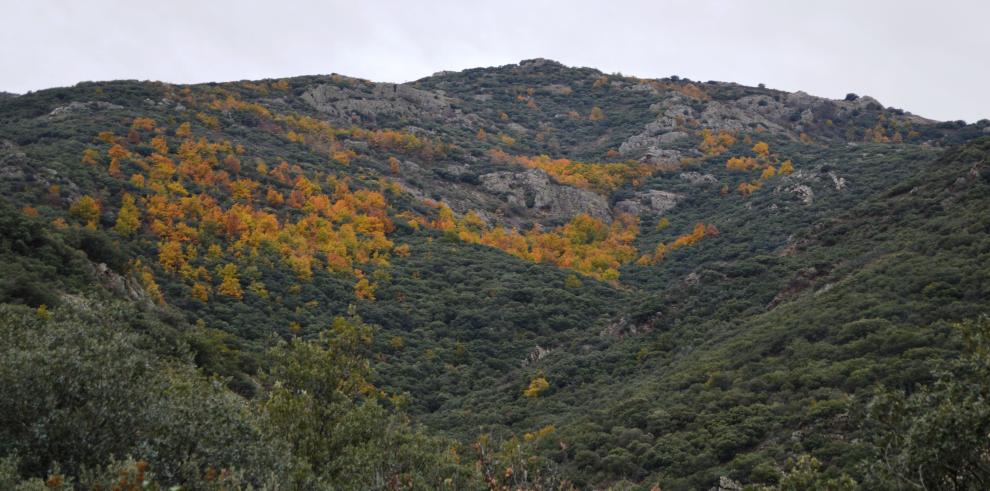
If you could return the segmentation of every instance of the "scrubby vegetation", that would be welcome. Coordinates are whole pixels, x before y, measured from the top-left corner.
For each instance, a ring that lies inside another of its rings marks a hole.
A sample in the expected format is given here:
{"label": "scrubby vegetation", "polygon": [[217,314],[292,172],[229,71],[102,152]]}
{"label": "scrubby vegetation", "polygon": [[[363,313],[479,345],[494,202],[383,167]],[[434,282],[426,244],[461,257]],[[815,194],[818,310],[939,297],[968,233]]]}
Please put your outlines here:
{"label": "scrubby vegetation", "polygon": [[[724,478],[759,487],[788,489],[981,488],[986,479],[986,434],[985,387],[990,238],[990,139],[977,137],[985,126],[928,123],[869,102],[845,112],[834,102],[797,112],[787,122],[728,129],[704,127],[703,117],[663,119],[667,105],[702,112],[750,96],[789,111],[787,94],[765,89],[678,79],[642,80],[538,61],[439,75],[400,87],[335,76],[189,86],[132,82],[88,83],[0,100],[0,441],[0,489],[147,487],[201,489],[706,489]],[[606,215],[547,219],[486,190],[478,176],[529,168],[547,173],[554,186],[573,186],[613,207]],[[624,144],[647,138],[653,121],[673,125],[679,135],[663,144],[681,157],[659,163]],[[350,113],[322,107],[316,87],[353,102]]]}

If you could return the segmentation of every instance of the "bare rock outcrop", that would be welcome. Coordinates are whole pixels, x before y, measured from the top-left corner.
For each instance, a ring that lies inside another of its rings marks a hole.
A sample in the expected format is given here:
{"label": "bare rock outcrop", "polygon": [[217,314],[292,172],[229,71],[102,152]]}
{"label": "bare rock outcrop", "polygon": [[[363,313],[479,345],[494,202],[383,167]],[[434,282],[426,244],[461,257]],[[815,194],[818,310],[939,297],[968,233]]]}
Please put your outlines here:
{"label": "bare rock outcrop", "polygon": [[66,105],[54,108],[48,115],[49,118],[63,118],[73,114],[86,113],[94,111],[117,109],[122,109],[122,106],[103,101],[89,101],[87,102],[73,101]]}
{"label": "bare rock outcrop", "polygon": [[637,193],[633,199],[619,201],[615,206],[616,211],[623,213],[628,213],[636,215],[642,215],[647,213],[662,214],[675,207],[680,201],[684,199],[684,196],[676,193],[658,190],[649,190]]}
{"label": "bare rock outcrop", "polygon": [[356,115],[369,119],[374,119],[379,116],[389,116],[410,118],[426,116],[435,119],[454,117],[458,115],[451,107],[452,99],[438,92],[425,91],[407,85],[399,84],[357,82],[350,86],[342,86],[334,84],[324,84],[311,87],[301,95],[301,99],[315,109],[338,118],[345,118]]}
{"label": "bare rock outcrop", "polygon": [[645,151],[647,152],[659,150],[664,146],[689,136],[686,132],[677,129],[687,120],[695,117],[694,111],[681,96],[673,96],[660,103],[653,104],[650,109],[659,113],[657,119],[647,124],[639,134],[632,136],[620,145],[619,152],[623,155],[630,155]]}
{"label": "bare rock outcrop", "polygon": [[530,209],[548,219],[556,219],[567,220],[578,214],[584,213],[602,220],[610,221],[612,217],[606,199],[598,194],[574,187],[555,184],[544,171],[537,169],[529,169],[521,172],[504,171],[486,174],[479,177],[481,188],[490,193],[496,194],[509,204]]}

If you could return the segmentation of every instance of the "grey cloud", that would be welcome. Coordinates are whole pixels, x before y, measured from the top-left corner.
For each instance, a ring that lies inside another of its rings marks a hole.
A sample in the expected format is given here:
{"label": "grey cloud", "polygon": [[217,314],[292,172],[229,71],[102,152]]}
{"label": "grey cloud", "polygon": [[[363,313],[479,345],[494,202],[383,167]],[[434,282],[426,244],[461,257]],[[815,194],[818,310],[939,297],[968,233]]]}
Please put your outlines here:
{"label": "grey cloud", "polygon": [[983,30],[990,15],[990,1],[853,1],[807,2],[762,0],[746,1],[507,1],[495,2],[451,1],[173,1],[169,2],[40,0],[3,2],[4,27],[0,32],[0,90],[19,92],[75,83],[82,80],[149,79],[181,83],[249,79],[335,72],[382,81],[408,81],[442,70],[498,65],[536,57],[644,77],[660,77],[675,74],[697,80],[719,80],[755,84],[837,98],[849,92],[872,95],[884,103],[932,118],[976,120],[990,117],[989,63],[990,39]]}

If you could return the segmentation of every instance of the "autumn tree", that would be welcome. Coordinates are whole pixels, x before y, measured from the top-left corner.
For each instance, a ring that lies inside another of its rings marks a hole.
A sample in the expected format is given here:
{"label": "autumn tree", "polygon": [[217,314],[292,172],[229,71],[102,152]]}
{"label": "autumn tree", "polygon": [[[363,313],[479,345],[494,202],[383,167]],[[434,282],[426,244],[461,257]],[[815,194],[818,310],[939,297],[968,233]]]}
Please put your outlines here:
{"label": "autumn tree", "polygon": [[91,148],[87,148],[83,153],[81,160],[84,164],[94,165],[99,162],[100,154],[98,150]]}
{"label": "autumn tree", "polygon": [[536,398],[550,387],[549,383],[546,378],[542,376],[533,378],[527,388],[523,392],[523,397]]}
{"label": "autumn tree", "polygon": [[100,215],[101,207],[98,201],[89,195],[84,195],[72,203],[69,209],[70,214],[86,223],[87,227],[92,228],[96,228]]}
{"label": "autumn tree", "polygon": [[118,144],[113,144],[108,151],[108,156],[112,159],[121,159],[129,157],[130,153],[127,149],[122,146]]}
{"label": "autumn tree", "polygon": [[218,272],[221,278],[221,283],[218,288],[218,292],[223,295],[237,299],[241,299],[243,295],[236,265],[231,263],[227,263],[222,266]]}
{"label": "autumn tree", "polygon": [[184,122],[177,127],[175,131],[175,135],[181,138],[188,138],[191,134],[191,126],[189,122]]}
{"label": "autumn tree", "polygon": [[203,124],[213,130],[218,130],[220,126],[219,120],[216,116],[210,115],[202,112],[196,113],[196,118]]}
{"label": "autumn tree", "polygon": [[144,117],[136,117],[132,122],[131,129],[136,130],[146,131],[150,131],[154,129],[155,123],[152,119]]}
{"label": "autumn tree", "polygon": [[594,106],[591,111],[588,118],[592,121],[602,121],[605,117],[603,110],[599,106]]}
{"label": "autumn tree", "polygon": [[564,287],[568,289],[576,289],[580,288],[584,285],[577,276],[572,274],[566,278],[564,283]]}
{"label": "autumn tree", "polygon": [[167,141],[164,136],[157,136],[151,139],[151,145],[157,153],[164,155],[168,154],[169,151]]}
{"label": "autumn tree", "polygon": [[751,157],[731,157],[726,162],[726,170],[742,172],[748,171],[756,167],[757,163],[755,159]]}
{"label": "autumn tree", "polygon": [[437,229],[443,231],[452,230],[456,225],[455,217],[452,210],[445,204],[441,203],[437,219],[434,221],[433,226]]}
{"label": "autumn tree", "polygon": [[359,279],[354,286],[355,295],[358,299],[371,300],[375,299],[374,293],[375,295],[376,286],[365,277],[362,275],[358,275]]}
{"label": "autumn tree", "polygon": [[107,170],[108,174],[113,177],[120,177],[121,174],[120,163],[119,159],[112,159],[109,164]]}
{"label": "autumn tree", "polygon": [[202,302],[206,302],[209,298],[210,292],[210,286],[200,282],[196,282],[190,289],[190,297],[194,299],[198,300]]}
{"label": "autumn tree", "polygon": [[761,179],[766,180],[771,178],[776,175],[776,170],[773,165],[767,165],[764,169],[761,174]]}
{"label": "autumn tree", "polygon": [[284,201],[284,196],[273,188],[269,186],[266,191],[266,200],[270,206],[274,206],[273,207],[282,205]]}
{"label": "autumn tree", "polygon": [[768,157],[769,153],[769,148],[768,144],[762,141],[758,141],[752,148],[752,151],[760,157],[764,158]]}
{"label": "autumn tree", "polygon": [[707,154],[712,156],[719,155],[726,152],[730,146],[736,143],[736,136],[727,131],[721,130],[716,133],[712,133],[712,131],[706,128],[701,131],[702,140],[698,148]]}
{"label": "autumn tree", "polygon": [[124,236],[128,236],[137,231],[140,226],[140,212],[135,203],[135,199],[132,195],[125,193],[122,199],[122,205],[118,213],[117,219],[114,228],[117,233]]}

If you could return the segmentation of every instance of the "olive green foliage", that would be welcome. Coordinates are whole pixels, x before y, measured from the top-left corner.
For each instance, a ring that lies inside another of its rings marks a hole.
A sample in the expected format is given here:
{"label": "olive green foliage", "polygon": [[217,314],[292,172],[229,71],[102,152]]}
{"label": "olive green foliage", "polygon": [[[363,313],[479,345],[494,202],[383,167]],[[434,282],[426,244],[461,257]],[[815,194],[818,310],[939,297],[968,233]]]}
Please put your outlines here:
{"label": "olive green foliage", "polygon": [[399,487],[410,489],[464,489],[471,476],[463,467],[458,466],[454,455],[449,452],[449,443],[412,429],[403,416],[391,414],[378,401],[377,390],[368,382],[371,372],[365,352],[371,342],[372,328],[354,316],[349,319],[339,317],[318,338],[307,341],[297,338],[274,348],[270,354],[272,389],[262,406],[267,430],[290,442],[294,454],[302,460],[306,471],[314,475],[296,484],[302,487],[323,487],[354,490]]}
{"label": "olive green foliage", "polygon": [[74,291],[85,285],[88,274],[86,255],[67,244],[61,234],[46,227],[38,220],[29,220],[7,202],[0,200],[0,302],[37,307],[41,305],[56,306],[60,301],[57,294],[60,289]]}
{"label": "olive green foliage", "polygon": [[[747,135],[764,140],[816,188],[813,202],[803,204],[780,174],[748,197],[727,193],[746,178],[725,169],[725,157],[707,156],[615,190],[609,202],[634,199],[640,190],[665,190],[685,197],[662,218],[644,215],[636,245],[645,253],[690,231],[697,222],[716,225],[721,234],[669,253],[657,264],[624,266],[619,284],[599,282],[410,225],[399,212],[430,213],[417,194],[385,191],[396,230],[389,238],[410,251],[367,275],[376,282],[375,301],[354,299],[353,278],[319,269],[302,281],[270,250],[260,249],[238,268],[244,298],[213,296],[204,303],[156,263],[156,238],[139,229],[121,236],[114,228],[124,192],[140,196],[141,188],[79,158],[103,130],[125,136],[134,117],[152,118],[172,145],[176,126],[189,121],[194,135],[238,145],[271,167],[284,160],[312,175],[334,173],[350,178],[352,188],[374,187],[383,175],[393,176],[389,152],[338,136],[343,146],[360,150],[346,168],[323,151],[285,138],[252,111],[198,107],[219,124],[208,128],[165,96],[186,88],[152,83],[112,82],[43,91],[0,100],[0,364],[0,489],[41,489],[53,476],[81,489],[147,480],[150,486],[226,489],[537,488],[708,489],[724,476],[753,486],[788,489],[905,488],[977,488],[986,474],[986,369],[979,345],[958,361],[965,344],[952,325],[985,314],[990,292],[990,139],[978,138],[987,123],[916,125],[904,144],[864,142],[864,135],[900,113],[874,104],[840,114],[825,104],[803,128],[811,140],[742,132],[726,155],[748,153]],[[671,96],[700,112],[703,103],[756,95],[783,101],[786,92],[672,78],[652,82],[538,62],[438,75],[412,83],[422,90],[444,90],[453,109],[473,116],[468,126],[418,114],[353,114],[332,123],[378,129],[416,128],[445,143],[445,152],[429,157],[403,155],[396,178],[438,200],[453,185],[478,186],[483,173],[516,169],[489,158],[491,149],[596,162],[617,159],[612,151],[658,117],[650,106]],[[332,118],[308,105],[302,95],[316,85],[365,86],[365,82],[335,77],[301,77],[287,80],[275,97],[241,82],[188,87],[197,96],[222,89],[244,101],[319,119]],[[133,277],[135,259],[150,268],[168,303],[155,305],[119,285]],[[67,216],[71,203],[85,193],[102,204],[94,231]],[[690,155],[698,145],[697,129],[685,121],[688,136],[669,145]],[[485,212],[525,222],[529,211],[505,203]],[[246,158],[236,177],[267,181]],[[523,393],[538,376],[550,382],[537,398]],[[717,183],[689,183],[680,172],[709,174]],[[153,151],[144,138],[131,149],[145,157]],[[586,117],[595,106],[608,116],[600,122]],[[985,322],[966,327],[971,340]],[[124,173],[141,171],[125,160]]]}
{"label": "olive green foliage", "polygon": [[955,326],[965,337],[966,353],[937,371],[935,382],[910,393],[900,390],[884,390],[870,402],[865,422],[874,452],[867,468],[868,486],[874,489],[937,489],[970,490],[985,489],[990,479],[990,392],[990,318],[982,318]]}
{"label": "olive green foliage", "polygon": [[264,438],[254,411],[246,402],[223,387],[199,376],[191,366],[167,361],[139,347],[140,338],[128,332],[128,310],[114,306],[102,307],[81,301],[71,309],[57,309],[49,320],[24,307],[0,305],[0,380],[6,393],[0,402],[0,455],[18,457],[20,471],[27,476],[43,476],[56,464],[68,475],[76,475],[83,469],[106,464],[108,458],[133,456],[150,460],[163,482],[181,482],[193,479],[207,467],[250,469],[252,482],[259,483],[281,472],[288,455],[283,446]]}

